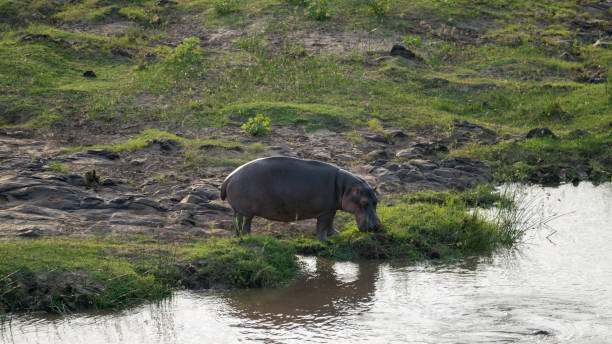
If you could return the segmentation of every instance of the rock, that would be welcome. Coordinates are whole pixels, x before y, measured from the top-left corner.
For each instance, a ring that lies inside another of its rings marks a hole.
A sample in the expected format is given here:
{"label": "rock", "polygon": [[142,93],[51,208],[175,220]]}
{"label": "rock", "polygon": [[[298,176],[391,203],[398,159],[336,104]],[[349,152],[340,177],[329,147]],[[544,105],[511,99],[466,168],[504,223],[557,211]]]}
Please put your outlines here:
{"label": "rock", "polygon": [[526,138],[531,138],[535,137],[539,138],[548,137],[554,138],[556,137],[552,131],[549,128],[545,127],[538,127],[540,128],[535,128],[530,130],[526,135]]}
{"label": "rock", "polygon": [[157,54],[152,52],[147,52],[144,54],[145,58],[145,59],[150,60],[155,60],[157,58]]}
{"label": "rock", "polygon": [[407,136],[404,131],[396,129],[390,132],[390,136],[394,138],[402,138],[407,137]]}
{"label": "rock", "polygon": [[555,166],[542,166],[532,171],[529,176],[528,179],[530,182],[540,184],[544,186],[558,186],[561,181],[561,169]]}
{"label": "rock", "polygon": [[2,128],[0,128],[0,135],[3,136],[8,136],[7,131]]}
{"label": "rock", "polygon": [[400,179],[402,182],[409,183],[423,180],[424,178],[423,174],[416,170],[401,169],[403,170],[399,170],[396,174]]}
{"label": "rock", "polygon": [[373,61],[376,63],[381,63],[388,60],[393,59],[393,57],[391,56],[383,56],[378,58],[377,58]]}
{"label": "rock", "polygon": [[397,152],[396,153],[396,157],[402,159],[413,159],[422,157],[420,155],[420,154],[415,153],[412,148],[408,148],[410,149],[404,149]]}
{"label": "rock", "polygon": [[469,172],[473,170],[489,170],[489,165],[479,160],[469,158],[465,157],[452,157],[445,159],[440,163],[442,167],[450,168],[454,168],[468,171]]}
{"label": "rock", "polygon": [[181,145],[178,141],[170,139],[159,139],[161,140],[154,139],[151,144],[158,144],[160,148],[161,151],[164,152],[168,153],[180,149]]}
{"label": "rock", "polygon": [[202,206],[209,209],[218,211],[227,212],[231,212],[232,210],[233,209],[229,208],[219,201],[211,201],[209,202],[202,205]]}
{"label": "rock", "polygon": [[83,73],[84,78],[85,77],[90,78],[96,78],[97,76],[94,71],[90,70],[88,70]]}
{"label": "rock", "polygon": [[157,2],[157,6],[163,7],[166,6],[172,6],[177,4],[177,2],[170,0],[160,0]]}
{"label": "rock", "polygon": [[146,158],[135,158],[130,161],[130,165],[135,166],[139,166],[144,164],[147,160]]}
{"label": "rock", "polygon": [[51,38],[49,35],[45,34],[26,34],[20,38],[20,42],[25,42],[37,40],[41,39],[44,40],[51,40]]}
{"label": "rock", "polygon": [[114,47],[110,50],[113,55],[131,58],[133,57],[133,54],[132,54],[128,51],[120,47]]}
{"label": "rock", "polygon": [[393,56],[399,56],[410,59],[415,58],[416,56],[413,52],[405,48],[404,46],[400,45],[393,45],[392,50],[391,48],[390,55]]}
{"label": "rock", "polygon": [[374,166],[382,166],[386,164],[387,162],[387,160],[383,159],[378,159],[371,164]]}
{"label": "rock", "polygon": [[423,171],[431,170],[435,169],[439,167],[435,162],[425,160],[417,159],[409,162],[408,164],[415,167],[416,168]]}
{"label": "rock", "polygon": [[388,163],[390,164],[386,164],[384,167],[391,171],[397,171],[401,168],[400,167],[398,164],[394,163]]}
{"label": "rock", "polygon": [[315,151],[312,156],[314,160],[328,161],[331,160],[331,154],[325,151]]}
{"label": "rock", "polygon": [[191,185],[187,190],[188,193],[199,197],[205,200],[215,200],[219,198],[219,187],[208,182],[201,182],[197,183]]}
{"label": "rock", "polygon": [[90,209],[99,208],[103,207],[104,203],[105,203],[103,199],[95,197],[86,197],[81,201],[80,208],[85,209]]}
{"label": "rock", "polygon": [[87,150],[87,154],[104,157],[105,158],[111,160],[115,160],[120,158],[119,154],[111,150],[107,149],[89,149],[91,150]]}
{"label": "rock", "polygon": [[364,138],[371,141],[384,143],[385,144],[390,144],[390,143],[387,137],[381,134],[376,134],[372,135],[365,135]]}
{"label": "rock", "polygon": [[155,210],[161,212],[165,212],[167,209],[162,206],[157,202],[150,199],[144,198],[136,198],[129,204],[128,208],[131,209],[136,209],[149,211],[150,210]]}
{"label": "rock", "polygon": [[455,141],[460,144],[464,144],[473,141],[477,141],[482,144],[492,145],[498,143],[496,132],[490,129],[464,120],[462,121],[455,119],[453,122],[453,130],[451,134],[451,139]]}
{"label": "rock", "polygon": [[430,155],[434,154],[438,152],[447,152],[448,148],[444,145],[440,143],[432,142],[420,142],[412,146],[413,151],[417,152],[424,155]]}
{"label": "rock", "polygon": [[134,198],[131,196],[121,196],[111,200],[109,203],[109,207],[117,209],[128,209],[129,205],[132,203]]}
{"label": "rock", "polygon": [[113,180],[109,178],[107,178],[103,180],[102,185],[105,186],[114,186],[118,184]]}
{"label": "rock", "polygon": [[66,182],[71,185],[76,186],[86,186],[87,184],[85,180],[82,176],[74,174],[72,174],[66,176]]}
{"label": "rock", "polygon": [[35,237],[40,237],[43,233],[43,231],[38,227],[29,227],[27,228],[23,228],[17,231],[17,236],[24,237],[34,238]]}
{"label": "rock", "polygon": [[185,204],[199,204],[203,203],[208,202],[208,199],[204,199],[198,196],[191,194],[189,194],[180,201],[180,203]]}
{"label": "rock", "polygon": [[333,157],[337,160],[344,162],[348,162],[356,160],[356,159],[354,156],[346,154],[338,154]]}

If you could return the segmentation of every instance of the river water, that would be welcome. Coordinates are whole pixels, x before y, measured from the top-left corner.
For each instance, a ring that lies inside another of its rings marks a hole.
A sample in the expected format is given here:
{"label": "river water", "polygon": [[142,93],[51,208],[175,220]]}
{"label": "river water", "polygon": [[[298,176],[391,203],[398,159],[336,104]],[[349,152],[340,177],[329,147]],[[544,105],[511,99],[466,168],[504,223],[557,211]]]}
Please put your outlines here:
{"label": "river water", "polygon": [[162,302],[113,313],[82,313],[65,316],[20,315],[9,320],[0,327],[0,343],[233,343],[238,342],[287,343],[496,343],[612,343],[612,183],[596,186],[583,182],[579,186],[565,185],[555,188],[528,187],[524,189],[532,213],[543,218],[559,216],[529,231],[517,249],[500,251],[491,257],[474,257],[451,263],[403,264],[399,262],[333,262],[312,258],[302,258],[307,272],[304,277],[285,287],[276,289],[182,292]]}

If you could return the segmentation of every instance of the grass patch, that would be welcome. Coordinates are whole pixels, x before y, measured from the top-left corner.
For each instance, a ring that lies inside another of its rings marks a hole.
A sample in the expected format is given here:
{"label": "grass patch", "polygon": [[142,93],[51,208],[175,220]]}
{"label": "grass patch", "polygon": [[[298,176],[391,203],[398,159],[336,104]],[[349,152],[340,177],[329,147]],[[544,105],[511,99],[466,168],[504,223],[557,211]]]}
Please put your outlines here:
{"label": "grass patch", "polygon": [[[514,195],[498,193],[491,185],[483,185],[475,189],[461,192],[423,192],[407,195],[389,205],[380,206],[377,212],[385,228],[384,232],[367,233],[359,232],[350,216],[341,216],[343,231],[338,235],[330,237],[329,243],[322,244],[312,239],[295,239],[298,252],[343,260],[358,259],[377,259],[398,258],[416,261],[432,258],[444,260],[472,255],[489,254],[500,247],[510,247],[521,239],[525,229],[522,225],[523,218],[515,215],[518,210]],[[472,210],[474,206],[490,208],[488,215]]]}
{"label": "grass patch", "polygon": [[255,236],[242,239],[221,239],[191,240],[188,244],[162,243],[145,237],[131,236],[127,237],[54,239],[7,239],[0,242],[0,311],[4,312],[22,310],[56,312],[60,313],[84,309],[98,309],[124,307],[168,296],[174,289],[183,287],[208,288],[216,286],[235,287],[261,287],[275,285],[294,277],[298,269],[294,247],[273,238]]}
{"label": "grass patch", "polygon": [[499,179],[509,181],[528,181],[533,172],[551,167],[566,169],[567,180],[574,178],[585,179],[580,173],[588,173],[588,178],[596,182],[610,181],[612,177],[612,134],[590,134],[586,133],[577,137],[569,135],[559,138],[535,138],[509,142],[503,142],[491,147],[487,147],[475,145],[469,145],[451,154],[472,156],[490,162],[495,170],[495,174]]}

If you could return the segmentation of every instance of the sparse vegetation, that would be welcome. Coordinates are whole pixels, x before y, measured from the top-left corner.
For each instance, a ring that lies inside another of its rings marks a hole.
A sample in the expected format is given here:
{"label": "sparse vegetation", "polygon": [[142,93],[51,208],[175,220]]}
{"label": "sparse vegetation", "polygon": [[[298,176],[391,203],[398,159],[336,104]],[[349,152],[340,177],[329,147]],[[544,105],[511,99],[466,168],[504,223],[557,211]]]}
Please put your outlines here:
{"label": "sparse vegetation", "polygon": [[49,165],[50,168],[54,171],[66,174],[70,172],[69,171],[68,167],[61,163],[56,161],[52,161]]}
{"label": "sparse vegetation", "polygon": [[214,3],[216,12],[221,15],[222,15],[238,11],[238,9],[240,4],[240,0],[215,0]]}
{"label": "sparse vegetation", "polygon": [[252,136],[263,136],[269,131],[270,127],[270,118],[261,114],[257,114],[256,116],[248,119],[241,127],[248,133]]}
{"label": "sparse vegetation", "polygon": [[390,0],[366,0],[366,4],[368,5],[370,11],[374,14],[378,16],[382,16],[386,13],[390,6]]}
{"label": "sparse vegetation", "polygon": [[404,37],[404,42],[405,46],[409,49],[413,49],[421,47],[422,43],[421,37],[420,36],[412,35],[408,35]]}
{"label": "sparse vegetation", "polygon": [[307,11],[311,18],[321,21],[328,19],[331,15],[331,11],[330,4],[329,0],[310,0]]}

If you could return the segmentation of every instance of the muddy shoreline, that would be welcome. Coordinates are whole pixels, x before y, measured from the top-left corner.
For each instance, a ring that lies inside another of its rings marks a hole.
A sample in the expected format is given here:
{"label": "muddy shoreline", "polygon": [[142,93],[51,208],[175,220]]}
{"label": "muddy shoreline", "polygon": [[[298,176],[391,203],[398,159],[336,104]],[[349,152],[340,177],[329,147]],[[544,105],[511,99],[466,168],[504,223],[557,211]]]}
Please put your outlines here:
{"label": "muddy shoreline", "polygon": [[[218,190],[223,178],[236,167],[219,164],[204,164],[185,168],[184,148],[176,141],[167,139],[151,140],[144,149],[120,154],[108,149],[84,149],[70,154],[65,147],[96,142],[118,142],[129,138],[129,133],[113,137],[80,135],[83,139],[78,142],[60,131],[48,132],[44,135],[6,128],[0,132],[0,218],[3,222],[0,236],[18,236],[35,237],[44,236],[123,233],[149,234],[171,238],[183,236],[233,236],[231,212],[228,204],[219,200]],[[210,136],[238,138],[243,145],[229,148],[204,145],[199,149],[202,156],[225,157],[229,161],[279,155],[326,161],[357,174],[380,189],[382,197],[392,198],[394,194],[424,190],[466,189],[493,179],[488,165],[480,161],[461,157],[439,158],[440,153],[459,141],[478,140],[494,143],[496,139],[493,131],[474,125],[459,123],[450,137],[426,138],[398,130],[386,131],[386,135],[364,131],[352,131],[353,140],[343,133],[326,130],[308,132],[296,127],[275,127],[265,138],[257,139],[246,136],[240,128],[226,127],[206,130]],[[298,232],[311,234],[315,229],[312,221],[287,224],[258,220],[254,226],[254,233]],[[262,151],[246,155],[245,150],[254,142],[262,143]],[[84,178],[85,172],[94,170],[99,177],[93,184]]]}

